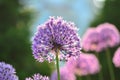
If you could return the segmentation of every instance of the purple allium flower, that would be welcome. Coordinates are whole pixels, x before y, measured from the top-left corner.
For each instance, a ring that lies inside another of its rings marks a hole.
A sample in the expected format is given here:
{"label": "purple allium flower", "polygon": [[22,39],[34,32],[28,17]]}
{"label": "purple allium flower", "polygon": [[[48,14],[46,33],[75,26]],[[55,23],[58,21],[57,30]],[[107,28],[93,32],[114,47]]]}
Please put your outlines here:
{"label": "purple allium flower", "polygon": [[15,73],[16,73],[14,67],[13,69],[12,65],[4,63],[5,62],[0,62],[0,80],[18,80],[18,78]]}
{"label": "purple allium flower", "polygon": [[89,28],[84,35],[82,39],[82,46],[85,51],[93,51],[100,52],[103,48],[102,44],[100,42],[100,35],[97,31],[96,28]]}
{"label": "purple allium flower", "polygon": [[98,25],[97,30],[99,32],[100,32],[101,45],[102,43],[104,46],[104,48],[109,47],[113,47],[119,44],[120,42],[120,37],[119,32],[115,26],[115,25],[108,23],[106,23]]}
{"label": "purple allium flower", "polygon": [[120,68],[120,46],[116,51],[113,57],[113,62],[115,66]]}
{"label": "purple allium flower", "polygon": [[26,78],[25,80],[50,80],[49,77],[40,75],[39,73],[35,74],[34,74],[31,79],[31,77]]}
{"label": "purple allium flower", "polygon": [[94,54],[89,54],[81,53],[81,55],[77,58],[79,59],[75,59],[71,58],[66,64],[66,65],[69,70],[70,71],[78,75],[83,76],[90,74],[94,74],[99,72],[100,70],[100,65],[98,60]]}
{"label": "purple allium flower", "polygon": [[50,17],[50,19],[46,22],[43,24],[38,26],[38,29],[36,33],[33,38],[32,45],[33,54],[35,59],[36,59],[40,62],[44,62],[42,61],[47,60],[50,62],[50,61],[54,61],[54,60],[56,57],[56,52],[55,54],[56,48],[58,51],[58,49],[60,50],[59,59],[62,60],[68,60],[70,56],[75,56],[79,55],[81,48],[80,44],[80,40],[76,31],[77,31],[77,29],[73,23],[64,21],[61,17],[57,17],[57,19],[53,18],[55,17]]}
{"label": "purple allium flower", "polygon": [[[60,70],[60,79],[63,80],[76,80],[76,78],[74,74],[69,71],[66,67],[61,67]],[[57,75],[57,70],[56,72],[55,70],[51,76],[51,80],[58,80]]]}

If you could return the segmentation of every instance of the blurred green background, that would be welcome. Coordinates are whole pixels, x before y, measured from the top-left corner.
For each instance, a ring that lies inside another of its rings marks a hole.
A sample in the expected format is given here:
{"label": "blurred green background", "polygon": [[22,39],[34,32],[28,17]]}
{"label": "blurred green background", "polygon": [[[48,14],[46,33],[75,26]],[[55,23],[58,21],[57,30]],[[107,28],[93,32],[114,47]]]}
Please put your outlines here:
{"label": "blurred green background", "polygon": [[[47,14],[49,10],[45,11],[43,11],[47,9],[47,7],[44,7],[44,10],[40,9],[39,10],[39,6],[37,6],[38,9],[36,10],[32,7],[28,7],[26,3],[27,3],[27,0],[25,0],[25,2],[22,0],[10,0],[12,1],[6,0],[0,0],[0,60],[13,65],[16,69],[17,75],[18,75],[20,80],[24,80],[26,76],[27,77],[32,75],[35,73],[41,73],[41,74],[50,76],[54,68],[53,62],[49,64],[48,62],[40,63],[36,61],[35,60],[32,55],[31,46],[31,37],[33,34],[36,28],[35,26],[42,23],[43,21],[47,19],[49,15],[54,15],[56,16],[58,14],[58,16],[66,16],[66,15],[58,13],[54,14],[52,13]],[[76,10],[71,11],[71,14],[64,18],[68,20],[75,21],[78,27],[79,28],[80,28],[79,32],[81,37],[89,26],[97,26],[97,25],[105,22],[109,22],[115,25],[116,25],[120,32],[120,9],[119,11],[120,5],[120,0],[98,0],[84,0],[89,3],[82,5],[86,6],[92,3],[89,1],[92,1],[94,5],[98,6],[99,4],[94,1],[96,1],[100,3],[102,1],[102,5],[100,9],[96,8],[93,8],[96,6],[92,6],[91,9],[86,8],[81,8],[80,4],[76,4],[79,6],[75,6],[75,8]],[[104,80],[109,80],[107,68],[107,65],[104,59],[105,59],[105,55],[104,52],[101,52],[100,57],[100,61],[102,64],[104,68]],[[120,76],[120,69],[118,69],[114,67],[115,70],[116,80],[118,80],[120,79],[119,74]],[[98,80],[97,78],[97,74],[95,75],[91,75],[92,80]],[[77,2],[78,0],[67,0],[67,4],[71,3],[72,4],[73,1],[76,1]],[[80,19],[76,19],[77,16],[70,16],[75,14],[72,12],[79,13],[77,14]],[[118,46],[116,48],[110,49],[112,54],[111,54],[112,56],[114,52]],[[97,11],[97,14],[94,13],[94,15],[91,13],[95,11]],[[90,12],[86,12],[82,13],[82,9],[84,11],[88,11]],[[86,77],[83,77],[83,80],[86,80]],[[79,2],[79,3],[83,1],[81,0],[79,0]],[[40,2],[40,6],[42,3],[43,2]],[[72,17],[74,17],[74,19],[72,20]],[[81,15],[84,17],[80,17]],[[48,7],[48,4],[44,4],[47,5]],[[70,5],[68,6],[71,8]],[[92,10],[94,11],[91,12],[91,10]],[[86,14],[87,15],[83,14],[86,13]],[[32,3],[31,1],[31,3],[30,6]],[[73,5],[74,6],[76,3]],[[34,4],[37,5],[39,4]],[[81,9],[80,11],[78,10]],[[88,15],[90,16],[85,16]],[[39,16],[39,20],[38,18]]]}
{"label": "blurred green background", "polygon": [[51,70],[47,63],[46,62],[42,63],[41,64],[36,61],[35,60],[32,55],[31,49],[30,34],[30,26],[32,25],[34,17],[34,10],[30,9],[25,9],[23,4],[21,4],[19,0],[10,0],[12,1],[6,0],[0,0],[0,61],[4,61],[5,62],[14,65],[12,66],[16,68],[17,75],[18,75],[20,80],[24,80],[26,76],[27,77],[33,75],[34,73],[38,73],[38,72],[42,74],[50,75]]}

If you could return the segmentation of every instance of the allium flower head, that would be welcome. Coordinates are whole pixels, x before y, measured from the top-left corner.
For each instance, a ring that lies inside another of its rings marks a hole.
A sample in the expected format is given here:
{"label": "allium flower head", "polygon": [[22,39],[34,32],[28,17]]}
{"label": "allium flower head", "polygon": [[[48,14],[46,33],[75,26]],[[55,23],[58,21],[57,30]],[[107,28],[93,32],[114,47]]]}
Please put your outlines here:
{"label": "allium flower head", "polygon": [[[76,80],[76,78],[74,74],[69,71],[68,70],[66,67],[61,67],[60,70],[60,79],[63,80]],[[52,75],[51,76],[51,80],[58,80],[57,77],[57,71],[54,71]]]}
{"label": "allium flower head", "polygon": [[115,25],[107,23],[102,24],[98,25],[97,30],[99,31],[97,32],[101,32],[100,33],[101,44],[103,44],[105,49],[107,47],[112,47],[118,45],[120,42],[120,37],[119,32],[115,26]]}
{"label": "allium flower head", "polygon": [[72,58],[68,61],[66,65],[70,71],[71,71],[78,75],[83,76],[90,74],[94,74],[100,71],[100,65],[98,60],[95,55],[91,54],[89,54],[81,53],[81,55],[77,58],[79,59],[74,59]]}
{"label": "allium flower head", "polygon": [[62,60],[68,60],[68,58],[72,56],[76,56],[79,55],[81,47],[80,44],[80,40],[76,32],[77,30],[77,29],[73,23],[64,21],[61,17],[57,17],[57,19],[53,18],[55,17],[50,17],[50,19],[46,22],[43,24],[38,26],[38,29],[36,33],[33,38],[32,45],[33,54],[35,58],[36,59],[40,62],[43,62],[45,60],[52,61],[54,60],[56,56],[54,55],[56,55],[55,51],[59,49],[60,50],[59,59]]}
{"label": "allium flower head", "polygon": [[0,80],[18,80],[18,77],[14,74],[16,73],[14,67],[13,69],[12,65],[4,63],[5,62],[0,62]]}
{"label": "allium flower head", "polygon": [[50,80],[49,77],[40,75],[38,72],[37,74],[35,74],[31,77],[26,78],[25,80]]}
{"label": "allium flower head", "polygon": [[82,39],[82,45],[84,50],[87,51],[93,51],[100,52],[103,48],[100,42],[100,35],[97,31],[96,28],[89,28],[84,35]]}
{"label": "allium flower head", "polygon": [[120,68],[120,46],[116,51],[113,57],[113,62],[115,66]]}

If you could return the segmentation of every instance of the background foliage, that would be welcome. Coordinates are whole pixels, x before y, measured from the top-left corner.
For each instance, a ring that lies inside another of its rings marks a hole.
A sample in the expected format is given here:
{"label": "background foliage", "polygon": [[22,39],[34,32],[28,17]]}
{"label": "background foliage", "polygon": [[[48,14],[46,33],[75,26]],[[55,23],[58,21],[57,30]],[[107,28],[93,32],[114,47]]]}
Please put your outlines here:
{"label": "background foliage", "polygon": [[[53,67],[49,65],[53,65],[53,63],[49,64],[46,62],[42,63],[36,62],[32,56],[31,48],[30,35],[30,27],[33,21],[33,10],[25,9],[23,4],[21,4],[19,0],[0,0],[0,61],[5,61],[5,62],[13,65],[16,69],[17,75],[19,76],[20,80],[24,80],[24,78],[30,76],[35,73],[39,73],[38,72],[44,75],[50,75],[54,67]],[[120,5],[120,0],[106,0],[105,5],[100,15],[96,17],[96,18],[92,24],[90,25],[93,26],[97,26],[97,25],[105,22],[109,22],[115,25],[116,25],[120,32],[120,9],[119,11]],[[104,68],[103,70],[104,72],[104,80],[109,80],[107,67],[106,67],[107,65],[104,59],[106,58],[104,52],[101,52],[100,55],[100,60]],[[114,68],[116,77],[116,80],[119,80],[120,70],[119,72],[117,68]],[[91,75],[92,80],[97,80],[97,74],[95,75]],[[113,49],[110,49],[113,54],[117,47]],[[86,77],[81,77],[84,79],[82,80],[86,80]],[[112,53],[111,55],[113,55]]]}
{"label": "background foliage", "polygon": [[97,26],[99,24],[106,22],[112,23],[112,24],[116,25],[116,26],[120,31],[120,9],[119,11],[120,5],[120,0],[106,0],[105,3],[105,4],[101,12],[96,18],[91,25],[92,26]]}
{"label": "background foliage", "polygon": [[[91,23],[91,26],[96,26],[102,23],[109,22],[107,23],[111,23],[115,25],[120,32],[120,9],[119,11],[120,5],[120,0],[106,0],[105,3],[105,4],[100,14],[100,15],[97,16],[95,20]],[[108,66],[107,68],[108,64],[107,66],[106,62],[107,64],[106,59],[105,51],[104,51],[100,53],[100,61],[103,67],[102,69],[104,77],[104,80],[110,80],[108,76],[109,76],[108,73],[109,75]],[[118,68],[115,68],[113,65],[114,68],[116,80],[119,80],[120,79],[119,74],[120,76],[120,72]],[[111,60],[112,62],[112,58],[114,53],[118,46],[120,46],[120,45],[116,46],[115,48],[111,48],[109,49],[111,53]]]}
{"label": "background foliage", "polygon": [[5,62],[13,65],[16,69],[17,75],[19,76],[20,80],[24,80],[24,78],[29,76],[33,75],[33,74],[38,72],[43,74],[50,75],[50,67],[49,67],[47,62],[40,64],[33,59],[31,50],[30,35],[30,27],[33,21],[32,22],[33,16],[33,10],[25,9],[24,10],[24,5],[23,5],[18,1],[20,0],[0,0],[0,61],[4,61]]}

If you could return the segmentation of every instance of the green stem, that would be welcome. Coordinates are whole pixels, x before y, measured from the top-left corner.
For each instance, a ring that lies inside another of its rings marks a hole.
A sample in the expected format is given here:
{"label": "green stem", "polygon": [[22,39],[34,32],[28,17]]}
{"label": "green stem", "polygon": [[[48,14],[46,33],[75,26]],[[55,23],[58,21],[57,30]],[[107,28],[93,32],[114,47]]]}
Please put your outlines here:
{"label": "green stem", "polygon": [[111,80],[115,80],[114,72],[111,59],[111,55],[109,49],[107,47],[106,52],[106,54],[108,66],[110,72],[110,76]]}
{"label": "green stem", "polygon": [[91,79],[90,75],[87,75],[86,78],[87,80],[91,80]]}
{"label": "green stem", "polygon": [[[98,74],[99,80],[104,80],[103,77],[102,68]],[[99,53],[96,52],[96,55],[99,61],[100,61],[99,57]]]}
{"label": "green stem", "polygon": [[98,73],[99,79],[100,80],[104,80],[103,77],[103,75],[102,70]]}
{"label": "green stem", "polygon": [[57,72],[58,80],[60,80],[60,76],[59,65],[59,57],[58,59],[59,50],[57,48],[56,53],[56,62]]}
{"label": "green stem", "polygon": [[76,77],[79,79],[77,80],[82,80],[82,77],[80,76]]}

